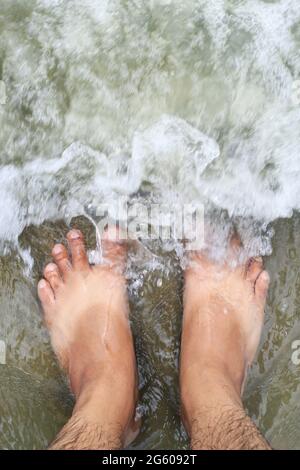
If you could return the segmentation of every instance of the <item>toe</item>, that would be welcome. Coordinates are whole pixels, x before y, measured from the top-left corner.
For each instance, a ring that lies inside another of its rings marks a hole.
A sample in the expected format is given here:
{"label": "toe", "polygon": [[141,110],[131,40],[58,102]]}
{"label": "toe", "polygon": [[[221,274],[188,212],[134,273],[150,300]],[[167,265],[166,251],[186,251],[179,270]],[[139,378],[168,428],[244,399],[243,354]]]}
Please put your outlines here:
{"label": "toe", "polygon": [[44,276],[46,280],[47,280],[51,287],[54,292],[60,287],[62,283],[62,279],[60,274],[57,265],[53,263],[50,263],[45,267],[44,272]]}
{"label": "toe", "polygon": [[260,275],[258,277],[255,284],[255,294],[260,301],[264,303],[265,303],[267,295],[270,282],[270,278],[268,272],[266,271],[262,271]]}
{"label": "toe", "polygon": [[86,251],[83,237],[82,233],[78,230],[72,230],[67,234],[67,238],[72,258],[72,264],[74,269],[81,271],[86,271],[90,268]]}
{"label": "toe", "polygon": [[55,305],[55,298],[54,293],[49,283],[49,282],[44,279],[43,279],[39,281],[38,286],[38,295],[43,308],[45,324],[49,329],[51,326],[54,311],[53,308]]}
{"label": "toe", "polygon": [[207,255],[204,251],[188,251],[186,258],[185,276],[189,276],[190,274],[197,273],[197,275],[206,278],[212,274],[212,270],[214,270],[215,266],[213,262]]}
{"label": "toe", "polygon": [[70,272],[72,267],[67,250],[65,246],[61,244],[56,244],[53,249],[52,251],[52,255],[55,261],[56,265],[57,265],[62,276],[62,277],[66,277],[69,272]]}
{"label": "toe", "polygon": [[230,240],[228,248],[227,259],[227,264],[232,267],[237,265],[238,263],[239,265],[239,258],[241,253],[242,247],[242,243],[240,238],[237,232],[234,232],[231,237]]}
{"label": "toe", "polygon": [[38,295],[44,309],[46,311],[53,305],[55,300],[54,293],[50,285],[46,280],[43,279],[39,281],[38,286]]}
{"label": "toe", "polygon": [[242,243],[239,234],[235,231],[234,231],[230,239],[230,249],[236,251],[240,250],[241,246],[242,248]]}
{"label": "toe", "polygon": [[252,257],[248,262],[246,266],[246,279],[254,283],[255,283],[258,278],[258,276],[262,273],[263,269],[263,261],[261,257]]}

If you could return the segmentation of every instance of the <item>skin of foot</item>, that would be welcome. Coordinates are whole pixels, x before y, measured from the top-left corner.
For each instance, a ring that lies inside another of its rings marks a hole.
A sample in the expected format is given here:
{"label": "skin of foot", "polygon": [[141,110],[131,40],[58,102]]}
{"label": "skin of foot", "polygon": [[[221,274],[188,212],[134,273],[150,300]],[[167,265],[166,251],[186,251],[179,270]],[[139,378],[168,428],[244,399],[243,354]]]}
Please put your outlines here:
{"label": "skin of foot", "polygon": [[103,264],[93,266],[89,264],[82,233],[77,230],[72,230],[67,234],[68,248],[61,244],[55,245],[52,252],[54,262],[47,265],[44,271],[44,278],[38,283],[38,293],[43,309],[45,322],[50,334],[52,345],[60,364],[67,374],[76,402],[71,418],[61,431],[50,448],[55,449],[119,449],[134,438],[138,431],[138,423],[134,420],[137,400],[137,379],[136,360],[132,335],[129,323],[129,310],[125,277],[123,273],[127,255],[127,248],[124,243],[115,241],[113,230],[106,231],[102,240]]}
{"label": "skin of foot", "polygon": [[212,261],[201,252],[191,253],[189,265],[185,273],[184,309],[180,366],[180,380],[183,422],[191,439],[191,448],[196,449],[268,449],[269,445],[261,435],[244,410],[241,399],[248,366],[253,362],[259,343],[264,319],[264,310],[269,283],[268,273],[263,270],[262,258],[253,258],[245,265],[237,265],[233,258],[238,258],[239,247],[233,242],[228,255],[228,261],[221,264]]}

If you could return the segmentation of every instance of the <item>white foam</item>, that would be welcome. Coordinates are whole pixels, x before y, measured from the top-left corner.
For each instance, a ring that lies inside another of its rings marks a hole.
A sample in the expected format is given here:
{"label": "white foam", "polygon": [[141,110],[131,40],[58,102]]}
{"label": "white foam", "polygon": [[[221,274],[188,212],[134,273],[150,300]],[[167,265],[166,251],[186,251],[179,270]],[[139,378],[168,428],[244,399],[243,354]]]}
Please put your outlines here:
{"label": "white foam", "polygon": [[[24,16],[15,20],[7,5],[3,11],[5,28],[0,31],[0,63],[7,96],[5,107],[0,107],[0,188],[1,194],[0,241],[15,241],[26,225],[83,213],[86,206],[95,207],[104,200],[114,205],[119,194],[135,194],[146,189],[156,201],[202,202],[223,226],[219,228],[221,246],[233,220],[241,226],[248,245],[266,251],[266,226],[278,217],[287,217],[300,208],[299,176],[300,172],[300,108],[291,98],[292,87],[300,72],[299,35],[300,5],[298,0],[280,0],[272,2],[253,0],[234,2],[201,0],[175,1],[130,2],[89,0],[83,4],[77,0],[26,2]],[[223,210],[229,217],[220,218]]]}

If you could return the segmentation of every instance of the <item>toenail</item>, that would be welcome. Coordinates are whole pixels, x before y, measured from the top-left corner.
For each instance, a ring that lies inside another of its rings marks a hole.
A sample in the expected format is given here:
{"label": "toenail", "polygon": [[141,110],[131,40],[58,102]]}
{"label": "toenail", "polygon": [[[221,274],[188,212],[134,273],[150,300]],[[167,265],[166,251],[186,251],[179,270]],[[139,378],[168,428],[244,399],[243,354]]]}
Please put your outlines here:
{"label": "toenail", "polygon": [[77,230],[71,230],[68,235],[69,238],[73,240],[75,240],[81,238],[81,233]]}
{"label": "toenail", "polygon": [[43,289],[47,287],[47,282],[45,280],[41,280],[39,283],[39,288]]}
{"label": "toenail", "polygon": [[45,269],[46,272],[49,272],[56,271],[57,268],[55,264],[53,263],[51,263],[47,265]]}
{"label": "toenail", "polygon": [[270,282],[270,277],[267,271],[263,271],[260,276],[261,279],[265,282]]}
{"label": "toenail", "polygon": [[53,254],[55,255],[59,254],[63,251],[63,247],[60,245],[55,245],[52,251]]}

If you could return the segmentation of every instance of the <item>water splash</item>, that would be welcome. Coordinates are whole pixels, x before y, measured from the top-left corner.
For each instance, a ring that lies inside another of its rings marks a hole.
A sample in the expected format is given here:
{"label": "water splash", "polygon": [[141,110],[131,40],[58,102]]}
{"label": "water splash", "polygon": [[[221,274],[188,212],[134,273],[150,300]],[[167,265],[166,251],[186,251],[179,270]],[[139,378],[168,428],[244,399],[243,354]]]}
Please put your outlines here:
{"label": "water splash", "polygon": [[101,3],[89,0],[83,5],[77,0],[65,1],[31,0],[21,9],[18,1],[3,7],[0,37],[0,78],[6,86],[6,103],[0,107],[0,177],[2,204],[0,219],[0,239],[2,246],[7,240],[16,242],[21,232],[30,223],[38,224],[47,219],[67,218],[84,213],[87,206],[96,207],[104,200],[113,206],[120,194],[136,195],[146,202],[148,197],[171,204],[179,199],[182,203],[192,200],[205,205],[210,224],[215,225],[216,246],[222,246],[232,226],[239,226],[247,251],[270,252],[270,223],[280,217],[287,217],[300,208],[299,175],[300,171],[299,146],[300,107],[291,99],[292,84],[299,78],[300,8],[298,0],[252,1],[171,1],[131,2],[116,0]]}

